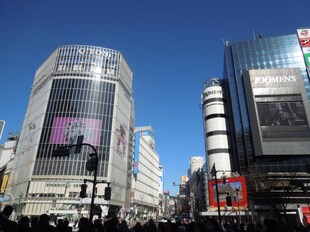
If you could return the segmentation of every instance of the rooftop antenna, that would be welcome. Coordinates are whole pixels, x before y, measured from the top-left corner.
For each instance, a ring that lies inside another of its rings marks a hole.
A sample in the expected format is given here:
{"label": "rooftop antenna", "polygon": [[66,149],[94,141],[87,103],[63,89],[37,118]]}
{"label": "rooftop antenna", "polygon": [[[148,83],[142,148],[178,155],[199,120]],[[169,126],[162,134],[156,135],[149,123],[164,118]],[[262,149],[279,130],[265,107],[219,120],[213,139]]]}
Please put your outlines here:
{"label": "rooftop antenna", "polygon": [[255,32],[254,28],[252,31],[254,39],[261,39],[262,37],[262,30],[261,29],[256,32]]}
{"label": "rooftop antenna", "polygon": [[222,39],[223,43],[224,46],[228,46],[229,44],[228,40],[224,39]]}

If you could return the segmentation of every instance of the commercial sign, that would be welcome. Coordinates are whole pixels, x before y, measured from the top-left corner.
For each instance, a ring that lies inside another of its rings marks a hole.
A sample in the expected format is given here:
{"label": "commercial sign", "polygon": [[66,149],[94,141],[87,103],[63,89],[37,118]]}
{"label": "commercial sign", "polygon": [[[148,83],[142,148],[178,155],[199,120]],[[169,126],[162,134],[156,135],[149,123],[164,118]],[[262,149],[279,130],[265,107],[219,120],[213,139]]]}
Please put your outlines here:
{"label": "commercial sign", "polygon": [[[226,198],[228,196],[230,196],[232,200],[232,206],[234,207],[245,208],[248,206],[247,197],[247,192],[245,178],[244,176],[240,176],[238,177],[230,178],[226,178],[226,184],[225,182],[224,184],[222,179],[218,179],[218,192],[220,207],[223,207],[227,205]],[[208,180],[209,190],[210,206],[213,207],[217,207],[218,204],[217,199],[217,195],[215,183],[215,180],[210,180],[209,182]]]}
{"label": "commercial sign", "polygon": [[86,48],[81,48],[77,51],[81,54],[84,55],[93,55],[106,57],[110,57],[111,55],[108,51],[100,50],[102,49]]}
{"label": "commercial sign", "polygon": [[0,140],[4,129],[5,123],[5,121],[1,120],[0,121]]}
{"label": "commercial sign", "polygon": [[249,70],[243,72],[243,77],[245,88],[246,99],[254,146],[256,156],[269,155],[303,155],[310,154],[310,108],[308,102],[307,96],[300,70],[299,68],[286,68],[284,69],[271,69]]}
{"label": "commercial sign", "polygon": [[7,184],[9,176],[8,174],[7,174],[3,176],[3,180],[1,185],[1,189],[0,192],[3,193],[6,189]]}
{"label": "commercial sign", "polygon": [[310,47],[306,47],[302,48],[302,50],[304,55],[305,61],[307,66],[310,67]]}
{"label": "commercial sign", "polygon": [[297,33],[299,40],[299,42],[303,52],[304,57],[306,64],[306,66],[310,67],[310,29],[299,29],[298,28]]}
{"label": "commercial sign", "polygon": [[292,82],[296,82],[296,76],[292,75],[284,75],[282,76],[256,76],[255,79],[254,83],[257,84],[265,84],[263,85],[267,86],[272,83]]}
{"label": "commercial sign", "polygon": [[216,89],[218,90],[213,90],[207,91],[203,94],[207,97],[210,95],[217,94],[222,94],[222,90],[220,89]]}

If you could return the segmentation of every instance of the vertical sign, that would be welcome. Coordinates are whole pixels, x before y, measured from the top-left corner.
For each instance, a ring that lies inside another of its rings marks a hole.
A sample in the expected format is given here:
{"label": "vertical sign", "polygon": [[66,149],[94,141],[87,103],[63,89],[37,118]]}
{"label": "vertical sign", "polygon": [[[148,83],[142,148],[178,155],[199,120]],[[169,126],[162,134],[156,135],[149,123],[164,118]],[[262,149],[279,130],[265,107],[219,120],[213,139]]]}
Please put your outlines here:
{"label": "vertical sign", "polygon": [[5,124],[5,121],[1,120],[0,121],[0,139],[1,139],[4,128]]}
{"label": "vertical sign", "polygon": [[297,32],[298,37],[301,48],[305,59],[306,65],[308,67],[310,67],[310,29],[298,29]]}

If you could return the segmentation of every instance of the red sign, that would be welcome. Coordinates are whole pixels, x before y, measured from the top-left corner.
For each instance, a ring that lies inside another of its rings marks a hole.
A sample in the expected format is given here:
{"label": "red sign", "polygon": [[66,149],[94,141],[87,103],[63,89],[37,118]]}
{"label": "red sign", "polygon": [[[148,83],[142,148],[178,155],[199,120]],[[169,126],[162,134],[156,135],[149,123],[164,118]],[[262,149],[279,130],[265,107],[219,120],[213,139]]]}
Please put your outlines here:
{"label": "red sign", "polygon": [[308,38],[300,38],[300,43],[302,47],[310,47],[310,37]]}
{"label": "red sign", "polygon": [[[239,176],[241,177],[227,178],[226,179],[226,183],[224,184],[222,179],[218,179],[218,187],[219,197],[220,207],[224,207],[226,204],[226,197],[229,195],[231,198],[233,207],[247,207],[248,203],[247,202],[247,194],[245,178],[244,176]],[[215,180],[212,180],[208,181],[209,190],[210,206],[217,207],[217,196],[216,191]]]}
{"label": "red sign", "polygon": [[170,193],[168,190],[167,190],[164,190],[164,195],[168,195],[169,197]]}

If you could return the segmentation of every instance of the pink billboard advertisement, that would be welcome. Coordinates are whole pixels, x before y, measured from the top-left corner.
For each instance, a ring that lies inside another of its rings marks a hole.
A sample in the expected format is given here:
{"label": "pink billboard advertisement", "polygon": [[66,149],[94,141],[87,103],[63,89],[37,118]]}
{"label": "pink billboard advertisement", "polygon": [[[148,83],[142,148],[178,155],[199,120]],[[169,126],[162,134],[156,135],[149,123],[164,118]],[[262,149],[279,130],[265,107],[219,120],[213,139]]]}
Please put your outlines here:
{"label": "pink billboard advertisement", "polygon": [[100,145],[100,137],[102,121],[97,119],[82,118],[64,117],[54,117],[53,125],[50,140],[50,144],[75,144],[79,135],[84,135],[83,143],[88,143],[94,145]]}

